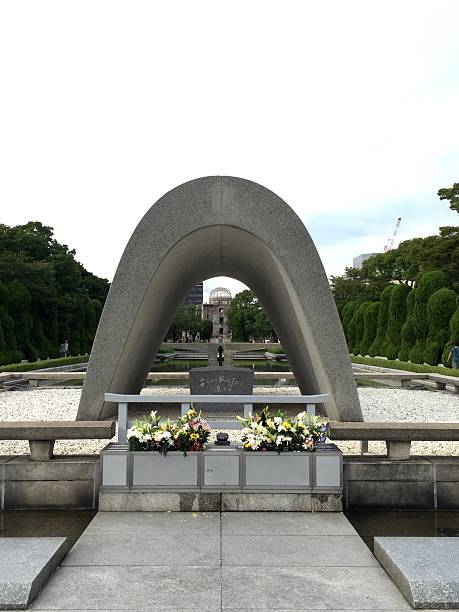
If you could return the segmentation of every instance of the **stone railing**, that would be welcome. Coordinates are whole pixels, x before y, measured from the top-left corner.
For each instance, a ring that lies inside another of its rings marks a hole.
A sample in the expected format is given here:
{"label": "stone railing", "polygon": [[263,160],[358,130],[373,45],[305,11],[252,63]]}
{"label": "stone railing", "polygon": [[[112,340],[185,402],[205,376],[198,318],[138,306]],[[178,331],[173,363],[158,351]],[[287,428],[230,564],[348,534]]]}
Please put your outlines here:
{"label": "stone railing", "polygon": [[361,441],[367,448],[368,441],[385,441],[387,446],[387,459],[392,460],[405,460],[410,458],[411,441],[459,441],[459,423],[435,423],[383,422],[331,422],[329,426],[330,438],[334,441],[344,440],[355,441]]}
{"label": "stone railing", "polygon": [[39,422],[27,421],[20,422],[0,422],[0,440],[28,440],[30,448],[30,457],[32,461],[48,461],[53,458],[53,451],[55,440],[61,439],[65,440],[76,439],[110,439],[115,435],[116,426],[114,421],[43,421]]}

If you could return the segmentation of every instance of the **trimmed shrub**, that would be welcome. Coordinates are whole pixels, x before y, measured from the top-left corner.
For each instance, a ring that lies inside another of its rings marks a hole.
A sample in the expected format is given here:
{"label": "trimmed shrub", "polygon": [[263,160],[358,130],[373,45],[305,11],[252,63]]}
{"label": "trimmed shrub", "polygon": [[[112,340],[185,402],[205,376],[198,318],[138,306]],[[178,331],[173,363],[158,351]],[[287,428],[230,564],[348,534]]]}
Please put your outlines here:
{"label": "trimmed shrub", "polygon": [[354,353],[355,345],[355,317],[353,316],[349,323],[347,327],[348,332],[347,341],[348,348],[349,352],[353,354]]}
{"label": "trimmed shrub", "polygon": [[409,352],[415,342],[415,336],[413,320],[413,314],[415,294],[414,288],[408,294],[406,302],[406,320],[401,329],[401,340],[400,349],[398,353],[398,359],[407,362],[409,358]]}
{"label": "trimmed shrub", "polygon": [[355,340],[353,353],[356,354],[360,353],[364,355],[367,353],[362,353],[363,348],[364,328],[364,319],[366,310],[370,305],[372,303],[367,301],[362,303],[356,308],[354,317],[355,333]]}
{"label": "trimmed shrub", "polygon": [[437,365],[441,361],[443,349],[448,340],[450,332],[449,327],[450,320],[456,309],[456,301],[457,295],[452,289],[442,288],[433,293],[428,301],[427,308],[429,327],[429,332],[426,341],[424,353],[424,362],[433,365]]}
{"label": "trimmed shrub", "polygon": [[14,328],[19,350],[24,354],[25,358],[32,362],[37,360],[38,356],[37,351],[32,342],[31,336],[33,325],[33,319],[30,313],[31,305],[31,297],[30,293],[24,285],[18,281],[14,281],[8,286],[9,294],[9,308],[14,321]]}
{"label": "trimmed shrub", "polygon": [[351,301],[346,304],[342,307],[341,317],[344,334],[347,341],[349,340],[348,333],[349,329],[349,325],[354,315],[354,311],[358,303],[357,301]]}
{"label": "trimmed shrub", "polygon": [[390,298],[386,333],[382,347],[382,354],[392,360],[397,358],[401,343],[401,331],[407,317],[407,297],[411,290],[410,286],[403,284],[394,285]]}
{"label": "trimmed shrub", "polygon": [[382,346],[385,337],[387,326],[390,298],[395,285],[390,284],[382,292],[380,298],[380,305],[378,315],[377,330],[375,339],[371,345],[368,352],[373,357],[381,354],[382,350]]}
{"label": "trimmed shrub", "polygon": [[449,324],[449,340],[444,347],[442,357],[442,361],[443,365],[451,367],[451,361],[448,365],[447,361],[448,355],[452,346],[459,340],[459,295],[456,299],[456,309],[451,318]]}
{"label": "trimmed shrub", "polygon": [[429,325],[427,311],[427,304],[430,297],[435,292],[448,284],[447,277],[443,272],[438,270],[425,273],[420,278],[416,285],[413,312],[413,326],[415,337],[415,343],[409,352],[409,359],[414,363],[423,363],[426,338],[429,332]]}
{"label": "trimmed shrub", "polygon": [[370,302],[368,306],[365,311],[364,318],[364,333],[360,348],[361,348],[361,354],[364,356],[368,354],[369,348],[374,341],[376,335],[377,329],[378,315],[380,306],[380,302]]}

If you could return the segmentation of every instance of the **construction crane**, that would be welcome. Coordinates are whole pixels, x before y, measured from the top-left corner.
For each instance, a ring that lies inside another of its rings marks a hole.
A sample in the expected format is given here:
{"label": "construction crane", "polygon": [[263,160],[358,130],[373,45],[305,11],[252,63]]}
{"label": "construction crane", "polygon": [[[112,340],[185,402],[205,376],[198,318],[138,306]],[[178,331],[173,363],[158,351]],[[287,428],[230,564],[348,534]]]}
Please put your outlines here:
{"label": "construction crane", "polygon": [[398,230],[400,226],[401,221],[401,217],[400,216],[397,220],[394,231],[392,237],[388,240],[388,244],[384,248],[384,252],[387,252],[393,249],[396,236],[397,236]]}

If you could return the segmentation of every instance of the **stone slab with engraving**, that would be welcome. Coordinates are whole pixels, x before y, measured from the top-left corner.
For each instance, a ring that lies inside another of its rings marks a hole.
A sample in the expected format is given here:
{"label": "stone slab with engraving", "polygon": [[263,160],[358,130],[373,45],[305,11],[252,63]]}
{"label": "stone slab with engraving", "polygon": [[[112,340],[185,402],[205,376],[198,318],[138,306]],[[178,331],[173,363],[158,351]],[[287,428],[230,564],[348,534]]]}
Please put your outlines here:
{"label": "stone slab with engraving", "polygon": [[[190,393],[193,395],[251,395],[253,391],[254,374],[252,369],[246,368],[224,366],[218,367],[194,368],[190,369]],[[243,411],[243,406],[236,404],[219,404],[206,404],[196,405],[196,408],[202,410],[207,413],[212,412]]]}

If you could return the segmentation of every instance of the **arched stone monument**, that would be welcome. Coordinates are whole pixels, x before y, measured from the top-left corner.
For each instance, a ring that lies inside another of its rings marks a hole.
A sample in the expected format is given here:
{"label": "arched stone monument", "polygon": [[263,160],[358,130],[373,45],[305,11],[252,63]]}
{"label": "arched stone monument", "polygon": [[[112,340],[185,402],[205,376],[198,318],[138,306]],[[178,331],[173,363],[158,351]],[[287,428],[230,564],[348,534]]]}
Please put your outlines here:
{"label": "arched stone monument", "polygon": [[332,396],[325,409],[331,418],[341,420],[363,420],[343,331],[322,263],[312,240],[300,219],[280,197],[259,184],[241,178],[214,176],[193,180],[174,188],[153,205],[137,226],[123,254],[110,289],[97,331],[88,367],[77,419],[105,419],[114,414],[116,406],[104,402],[105,392],[139,394],[151,364],[178,306],[196,283],[210,277],[223,275],[239,279],[253,290],[264,306],[275,328],[303,394],[328,393]]}

